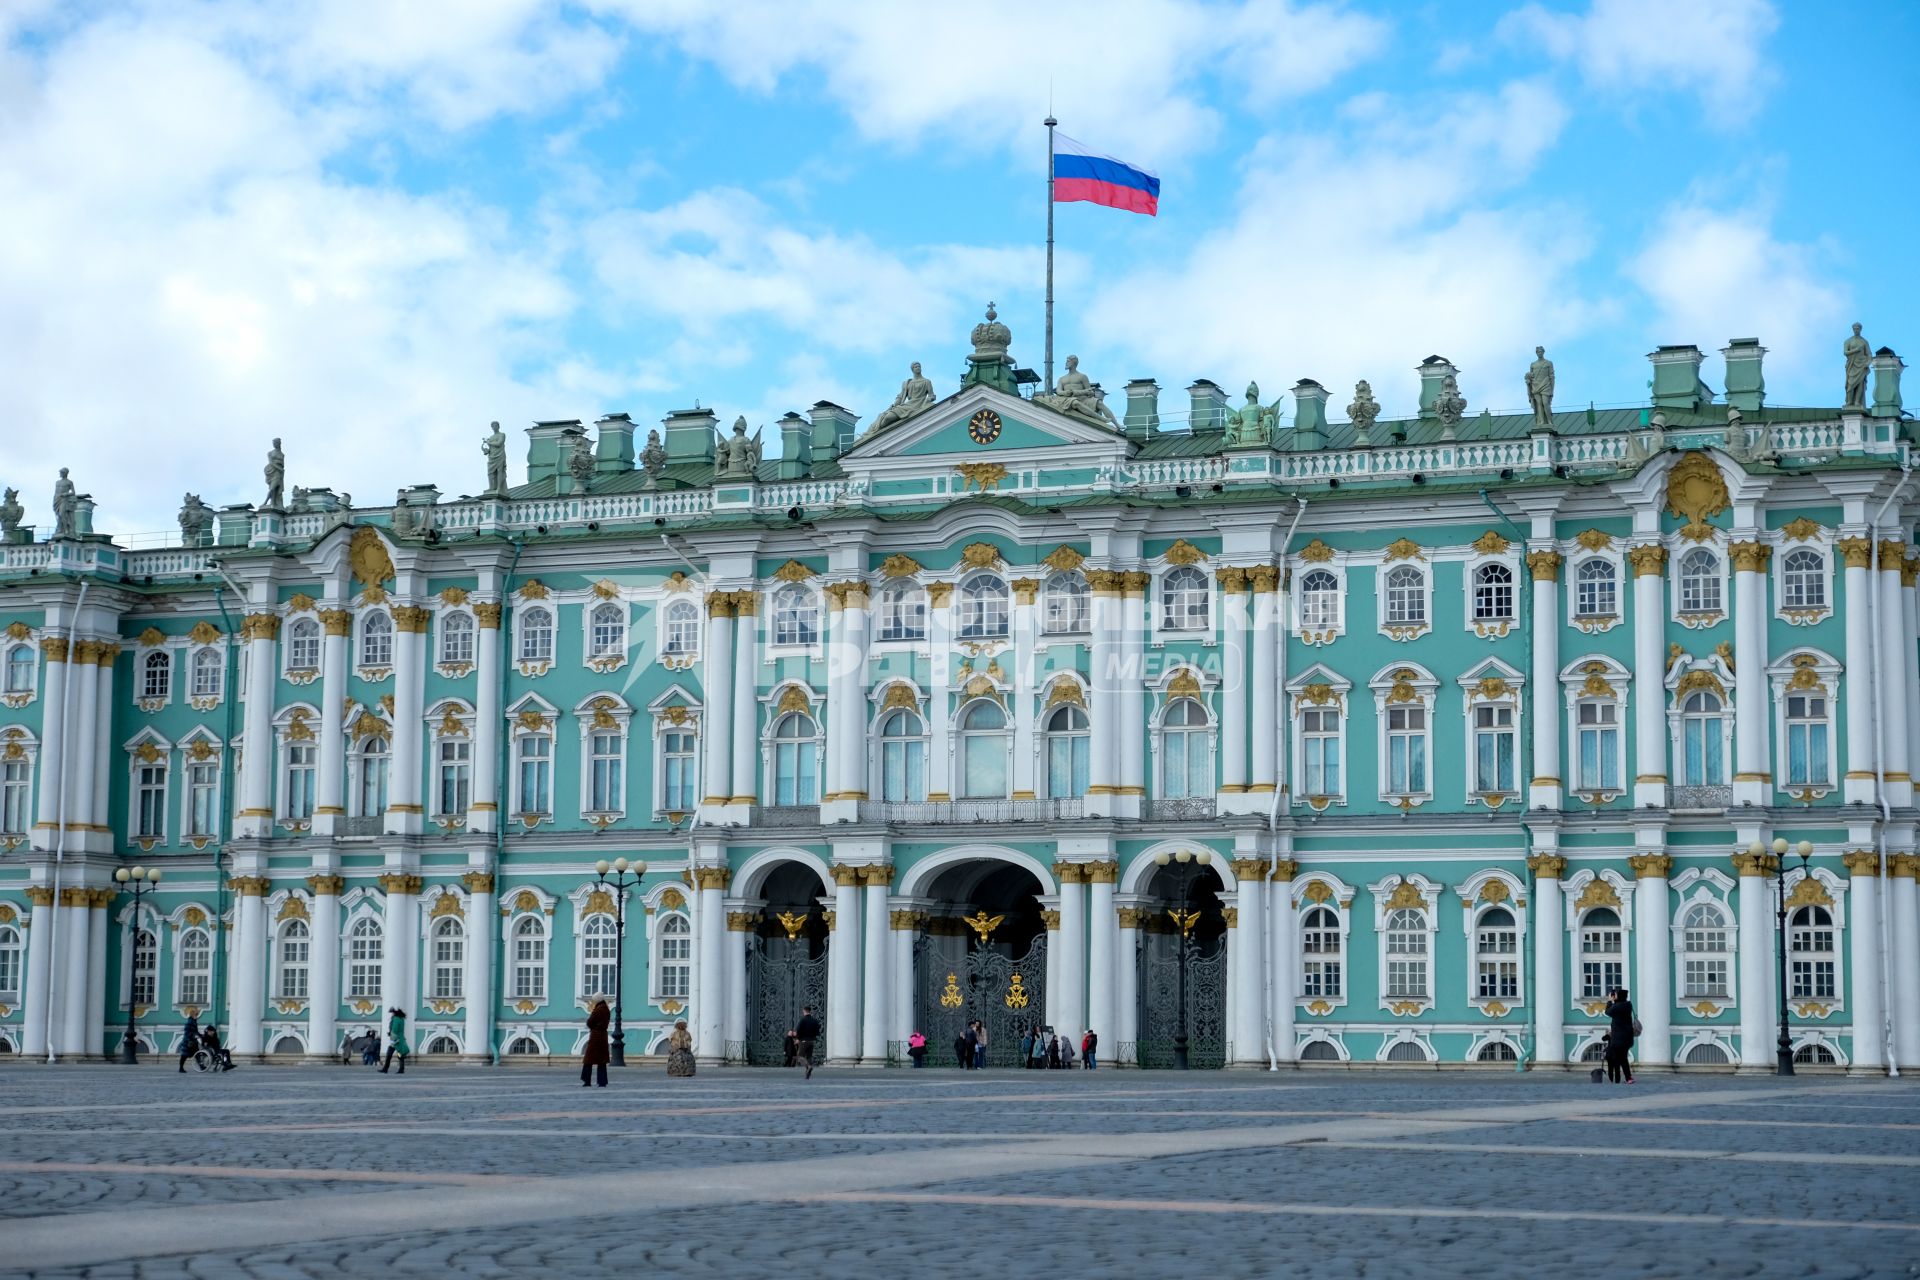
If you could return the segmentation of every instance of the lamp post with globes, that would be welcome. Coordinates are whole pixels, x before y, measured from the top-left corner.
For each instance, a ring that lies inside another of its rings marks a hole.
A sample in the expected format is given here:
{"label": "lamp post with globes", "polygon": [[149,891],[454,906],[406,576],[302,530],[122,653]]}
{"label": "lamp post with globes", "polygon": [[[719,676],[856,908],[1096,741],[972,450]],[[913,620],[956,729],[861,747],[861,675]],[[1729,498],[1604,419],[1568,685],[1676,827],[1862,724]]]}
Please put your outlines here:
{"label": "lamp post with globes", "polygon": [[616,908],[615,995],[613,1025],[610,1043],[610,1060],[612,1066],[624,1066],[623,995],[624,935],[624,904],[628,890],[637,886],[648,868],[644,861],[629,862],[624,856],[612,862],[601,860],[596,865],[597,883],[615,890]]}
{"label": "lamp post with globes", "polygon": [[[1784,880],[1789,843],[1784,837],[1776,837],[1772,842],[1776,883],[1778,1006],[1779,1022],[1776,1075],[1794,1076],[1794,1052],[1790,1038],[1789,1015],[1787,904]],[[1799,859],[1802,872],[1808,871],[1813,851],[1812,842],[1803,839],[1791,850]],[[1757,840],[1748,849],[1749,854],[1760,855],[1766,852]]]}
{"label": "lamp post with globes", "polygon": [[130,869],[123,867],[116,870],[114,878],[124,891],[133,895],[133,908],[129,916],[128,947],[128,1019],[118,1061],[122,1064],[138,1065],[136,1025],[139,1008],[137,1001],[139,970],[138,944],[141,898],[156,891],[162,876],[160,867],[146,868],[135,866]]}
{"label": "lamp post with globes", "polygon": [[1168,913],[1178,932],[1178,972],[1177,1027],[1174,1043],[1174,1065],[1176,1070],[1189,1070],[1189,1038],[1187,1000],[1187,973],[1192,930],[1199,920],[1199,912],[1191,906],[1191,889],[1200,872],[1211,860],[1211,851],[1190,851],[1183,849],[1171,855],[1165,852],[1156,855],[1155,862],[1162,867],[1173,866],[1178,885],[1181,907]]}

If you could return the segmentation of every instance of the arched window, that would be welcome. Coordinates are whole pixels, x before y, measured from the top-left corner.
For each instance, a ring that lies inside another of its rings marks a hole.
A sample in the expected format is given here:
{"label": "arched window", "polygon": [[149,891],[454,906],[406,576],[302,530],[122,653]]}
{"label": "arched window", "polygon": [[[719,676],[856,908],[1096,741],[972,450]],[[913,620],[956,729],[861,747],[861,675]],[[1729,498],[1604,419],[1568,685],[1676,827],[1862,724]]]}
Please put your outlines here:
{"label": "arched window", "polygon": [[1474,572],[1473,620],[1477,622],[1491,622],[1510,621],[1516,617],[1513,572],[1505,563],[1490,563],[1479,566]]}
{"label": "arched window", "polygon": [[429,1041],[425,1048],[424,1052],[429,1055],[453,1055],[458,1054],[459,1050],[458,1044],[451,1036],[441,1035]]}
{"label": "arched window", "polygon": [[1008,793],[1008,759],[1009,751],[1006,714],[998,704],[981,698],[966,707],[960,715],[961,797],[972,799],[1004,799]]}
{"label": "arched window", "polygon": [[1163,629],[1173,631],[1207,631],[1210,625],[1210,584],[1206,573],[1194,565],[1176,567],[1164,575],[1161,584]]}
{"label": "arched window", "polygon": [[0,999],[17,1004],[22,991],[23,947],[20,930],[10,925],[0,926]]}
{"label": "arched window", "polygon": [[514,999],[544,1001],[546,997],[548,943],[545,921],[539,914],[529,913],[521,916],[514,926],[512,936],[512,990]]}
{"label": "arched window", "polygon": [[26,644],[17,644],[8,649],[6,661],[5,690],[9,693],[31,693],[34,688],[34,661],[32,647]]}
{"label": "arched window", "polygon": [[1343,994],[1343,940],[1338,917],[1329,907],[1317,906],[1306,912],[1301,924],[1301,944],[1303,960],[1302,996],[1309,998],[1339,999]]}
{"label": "arched window", "polygon": [[394,629],[391,616],[381,609],[365,614],[362,625],[359,666],[371,668],[387,668],[392,666]]}
{"label": "arched window", "polygon": [[299,919],[290,919],[283,923],[276,938],[275,975],[274,986],[277,999],[304,999],[308,996],[309,978],[310,933],[307,923]]}
{"label": "arched window", "polygon": [[1576,734],[1578,781],[1576,789],[1582,791],[1616,791],[1620,789],[1619,704],[1614,700],[1588,698],[1579,700],[1576,707],[1577,723]]}
{"label": "arched window", "polygon": [[430,938],[431,974],[429,989],[436,1000],[464,1000],[464,975],[466,942],[462,920],[446,915],[435,922]]}
{"label": "arched window", "polygon": [[614,995],[616,963],[618,948],[616,923],[613,917],[603,913],[587,916],[582,927],[582,966],[580,995],[590,1000]]}
{"label": "arched window", "polygon": [[811,646],[819,642],[819,606],[812,592],[800,583],[789,583],[775,592],[773,599],[771,644],[787,646]]}
{"label": "arched window", "polygon": [[194,654],[191,669],[191,698],[208,700],[221,698],[222,694],[224,671],[224,653],[213,645],[198,649]]}
{"label": "arched window", "polygon": [[1057,799],[1084,797],[1089,783],[1090,724],[1086,713],[1078,706],[1067,704],[1056,708],[1048,715],[1045,726],[1047,767],[1046,772],[1047,797]]}
{"label": "arched window", "polygon": [[1089,587],[1080,570],[1054,572],[1045,581],[1043,588],[1043,629],[1046,634],[1081,634],[1089,631]]}
{"label": "arched window", "polygon": [[1313,569],[1303,575],[1298,596],[1298,609],[1301,629],[1307,631],[1321,631],[1339,628],[1341,599],[1339,580],[1332,572],[1324,569]]}
{"label": "arched window", "polygon": [[302,617],[294,620],[288,628],[286,645],[287,659],[287,670],[295,672],[317,671],[320,663],[321,633],[319,624],[315,619]]}
{"label": "arched window", "polygon": [[[141,665],[142,676],[141,695],[142,700],[154,700],[164,702],[170,698],[172,655],[164,650],[154,650],[147,654]],[[11,672],[12,653],[10,656],[8,690],[13,691]],[[29,653],[26,674],[30,680],[31,672]],[[24,646],[13,652],[25,654]]]}
{"label": "arched window", "polygon": [[1724,785],[1726,781],[1724,762],[1724,709],[1720,697],[1708,691],[1702,690],[1689,695],[1682,704],[1682,785],[1691,787]]}
{"label": "arched window", "polygon": [[1519,964],[1518,931],[1515,918],[1505,907],[1490,907],[1482,912],[1476,924],[1475,941],[1476,997],[1481,1000],[1513,1001],[1519,998]]}
{"label": "arched window", "polygon": [[1517,1061],[1517,1053],[1513,1046],[1504,1040],[1487,1042],[1478,1052],[1475,1060],[1485,1063]]}
{"label": "arched window", "polygon": [[959,638],[972,640],[1005,637],[1008,633],[1008,590],[1004,580],[994,574],[982,573],[971,576],[962,586],[959,595]]}
{"label": "arched window", "polygon": [[1837,1065],[1837,1059],[1832,1049],[1826,1045],[1816,1042],[1807,1042],[1794,1049],[1794,1060],[1796,1064],[1819,1065]]}
{"label": "arched window", "polygon": [[180,1004],[203,1009],[210,1003],[212,946],[209,933],[204,928],[190,927],[181,931],[178,943],[178,986]]}
{"label": "arched window", "polygon": [[1610,908],[1596,908],[1587,912],[1582,921],[1580,932],[1581,978],[1581,998],[1586,999],[1606,999],[1613,990],[1623,985],[1623,931],[1620,916]]}
{"label": "arched window", "polygon": [[148,928],[137,928],[134,934],[129,996],[132,1004],[139,1008],[150,1008],[157,1004],[158,944],[156,934]]}
{"label": "arched window", "polygon": [[1385,929],[1386,973],[1385,996],[1389,999],[1419,999],[1428,996],[1428,961],[1429,935],[1425,910],[1417,908],[1397,908],[1387,914]]}
{"label": "arched window", "polygon": [[885,641],[923,640],[926,636],[926,595],[918,583],[905,578],[888,581],[880,592],[878,601],[879,619],[878,639]]}
{"label": "arched window", "polygon": [[1799,786],[1828,786],[1831,777],[1829,753],[1828,699],[1823,693],[1795,691],[1788,694],[1785,709],[1788,784]]}
{"label": "arched window", "polygon": [[1683,555],[1679,563],[1680,609],[1681,614],[1717,614],[1723,611],[1721,578],[1719,560],[1713,551],[1705,548],[1694,548]]}
{"label": "arched window", "polygon": [[595,607],[590,618],[590,658],[610,658],[619,656],[626,650],[626,610],[619,604],[609,601]]}
{"label": "arched window", "polygon": [[1341,1061],[1340,1050],[1332,1043],[1325,1040],[1314,1040],[1301,1047],[1300,1061]]}
{"label": "arched window", "polygon": [[1826,608],[1825,558],[1820,552],[1806,548],[1799,548],[1788,553],[1782,561],[1782,604],[1785,609],[1814,610]]}
{"label": "arched window", "polygon": [[519,616],[519,644],[518,661],[526,663],[552,662],[554,652],[555,624],[553,612],[542,605],[523,609]]}
{"label": "arched window", "polygon": [[472,664],[475,660],[476,644],[476,623],[473,615],[463,612],[450,612],[442,616],[440,631],[440,663],[452,665]]}
{"label": "arched window", "polygon": [[691,931],[687,917],[678,913],[666,913],[659,916],[656,932],[657,960],[654,969],[656,999],[688,1000],[690,991],[691,957]]}
{"label": "arched window", "polygon": [[818,803],[817,782],[817,724],[809,714],[792,712],[781,717],[774,730],[774,772],[773,805],[778,806],[812,805]]}
{"label": "arched window", "polygon": [[1575,614],[1582,618],[1601,618],[1618,616],[1618,582],[1615,564],[1608,560],[1595,557],[1581,563],[1575,576]]}
{"label": "arched window", "polygon": [[386,812],[388,800],[391,758],[386,738],[373,734],[362,741],[355,753],[355,766],[357,773],[357,784],[354,789],[356,817],[378,818]]}
{"label": "arched window", "polygon": [[383,930],[378,920],[370,916],[363,916],[354,922],[349,933],[347,994],[349,998],[379,1000],[382,994],[382,965],[384,949]]}
{"label": "arched window", "polygon": [[1682,995],[1684,999],[1728,999],[1730,995],[1730,977],[1733,956],[1731,938],[1724,913],[1715,905],[1702,902],[1690,906],[1684,914],[1682,924]]}
{"label": "arched window", "polygon": [[542,1052],[539,1043],[531,1037],[525,1036],[518,1036],[509,1043],[506,1051],[509,1056],[539,1056]]}
{"label": "arched window", "polygon": [[1192,698],[1179,698],[1169,704],[1162,719],[1161,768],[1161,795],[1170,799],[1210,796],[1214,793],[1210,719],[1201,704]]}
{"label": "arched window", "polygon": [[1835,929],[1831,914],[1824,906],[1808,905],[1797,909],[1789,918],[1789,959],[1791,995],[1793,999],[1832,1000],[1837,995],[1836,972]]}
{"label": "arched window", "polygon": [[1385,622],[1391,626],[1420,626],[1426,623],[1425,574],[1412,565],[1399,565],[1388,571],[1386,578],[1386,599]]}
{"label": "arched window", "polygon": [[918,714],[904,709],[898,709],[888,714],[881,727],[881,799],[887,803],[921,802],[926,798],[925,766],[926,746],[924,723]]}
{"label": "arched window", "polygon": [[691,657],[699,654],[701,631],[698,609],[691,601],[679,600],[668,605],[664,616],[662,650],[667,655],[678,657]]}

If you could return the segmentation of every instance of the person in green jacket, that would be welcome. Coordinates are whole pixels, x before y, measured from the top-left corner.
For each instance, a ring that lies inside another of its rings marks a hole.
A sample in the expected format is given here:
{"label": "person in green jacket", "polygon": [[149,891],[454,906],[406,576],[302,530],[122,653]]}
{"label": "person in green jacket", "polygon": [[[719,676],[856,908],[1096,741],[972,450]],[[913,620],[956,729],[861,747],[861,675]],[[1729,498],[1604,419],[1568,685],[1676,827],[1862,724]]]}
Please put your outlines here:
{"label": "person in green jacket", "polygon": [[404,1074],[406,1061],[410,1051],[406,1038],[406,1015],[400,1008],[390,1008],[390,1020],[388,1026],[388,1046],[385,1060],[379,1070],[386,1074],[397,1053],[399,1059],[399,1070],[397,1074]]}

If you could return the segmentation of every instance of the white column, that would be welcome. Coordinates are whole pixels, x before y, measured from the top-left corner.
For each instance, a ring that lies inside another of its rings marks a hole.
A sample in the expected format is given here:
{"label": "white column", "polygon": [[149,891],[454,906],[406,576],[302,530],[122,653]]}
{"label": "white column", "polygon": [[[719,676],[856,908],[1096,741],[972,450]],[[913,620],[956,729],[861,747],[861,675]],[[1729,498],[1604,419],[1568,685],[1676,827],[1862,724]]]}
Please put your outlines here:
{"label": "white column", "polygon": [[1112,816],[1119,811],[1116,793],[1120,784],[1122,717],[1118,678],[1122,665],[1117,643],[1118,622],[1122,607],[1121,574],[1106,570],[1092,570],[1087,573],[1091,594],[1090,640],[1091,680],[1089,783],[1084,812],[1089,816]]}
{"label": "white column", "polygon": [[950,608],[952,583],[927,583],[928,602],[927,627],[929,643],[929,739],[926,763],[928,799],[933,803],[951,799],[949,788],[954,776],[954,756],[950,729],[952,696],[952,618]]}
{"label": "white column", "polygon": [[91,951],[90,934],[92,890],[84,888],[61,889],[60,945],[63,953],[62,964],[58,1052],[68,1055],[83,1055],[86,1051],[86,1022]]}
{"label": "white column", "polygon": [[[468,1061],[489,1061],[492,1057],[489,1018],[494,999],[494,963],[499,922],[497,916],[497,882],[494,872],[471,871],[462,879],[469,895],[466,921],[467,945],[464,960],[465,1030],[463,1047]],[[629,922],[630,935],[644,935],[643,916],[641,928],[637,929]]]}
{"label": "white column", "polygon": [[1896,1062],[1904,1069],[1920,1067],[1920,969],[1916,969],[1916,951],[1920,946],[1920,882],[1920,860],[1910,853],[1890,858],[1890,875],[1884,887],[1889,896],[1888,910],[1890,995]]}
{"label": "white column", "polygon": [[747,1032],[747,951],[752,939],[755,922],[754,913],[742,910],[726,911],[725,960],[727,982],[722,1031],[727,1054],[730,1061],[744,1061]]}
{"label": "white column", "polygon": [[[1562,624],[1558,602],[1558,578],[1563,558],[1549,545],[1529,553],[1527,558],[1532,578],[1532,672],[1529,689],[1532,714],[1533,774],[1529,787],[1529,807],[1559,809],[1564,791],[1560,760],[1559,637]],[[1541,1057],[1541,1061],[1563,1061],[1564,1040],[1555,1042],[1553,1058]],[[1544,979],[1546,971],[1537,969],[1538,976]]]}
{"label": "white column", "polygon": [[840,729],[830,743],[829,761],[838,758],[838,820],[857,821],[859,803],[867,799],[870,703],[867,694],[867,656],[871,622],[865,583],[841,583],[839,641],[829,655],[829,675],[838,679],[841,690]]}
{"label": "white column", "polygon": [[395,700],[389,784],[389,802],[385,818],[385,830],[390,833],[419,834],[424,827],[423,785],[424,691],[426,632],[431,615],[427,608],[415,606],[394,606],[395,624]]}
{"label": "white column", "polygon": [[[337,875],[316,874],[307,878],[307,885],[312,895],[310,934],[309,995],[307,1049],[309,1058],[331,1060],[337,1057],[337,1019],[339,1000],[341,915],[340,896],[344,889],[344,879]],[[468,925],[470,949],[473,945],[473,925]]]}
{"label": "white column", "polygon": [[1054,870],[1059,886],[1060,927],[1057,937],[1060,963],[1055,969],[1060,985],[1055,1024],[1057,1033],[1068,1038],[1077,1047],[1086,1025],[1087,906],[1085,888],[1086,872],[1083,864],[1055,862]]}
{"label": "white column", "polygon": [[[1565,928],[1561,878],[1565,869],[1565,858],[1549,854],[1535,854],[1528,860],[1535,873],[1533,932],[1537,1039],[1535,1060],[1543,1066],[1566,1062],[1565,1023],[1568,995],[1565,977]],[[1536,637],[1541,629],[1553,629],[1536,624]],[[1536,601],[1539,594],[1536,577]]]}
{"label": "white column", "polygon": [[1085,871],[1089,888],[1088,925],[1088,1001],[1086,1027],[1099,1037],[1098,1058],[1116,1051],[1119,938],[1114,903],[1118,864],[1110,859],[1086,864]]}
{"label": "white column", "polygon": [[1229,938],[1231,974],[1230,981],[1233,1021],[1230,1065],[1265,1066],[1264,967],[1265,927],[1263,915],[1267,869],[1265,862],[1257,859],[1237,859],[1232,865],[1237,884],[1236,904],[1237,922]]}
{"label": "white column", "polygon": [[67,753],[70,771],[65,802],[65,819],[70,831],[78,830],[79,838],[69,838],[68,849],[78,849],[87,842],[88,828],[96,822],[104,823],[105,815],[95,817],[93,813],[94,785],[102,747],[97,736],[99,691],[96,662],[99,643],[83,639],[73,645],[68,670],[72,704],[69,716],[70,745]]}
{"label": "white column", "polygon": [[1657,544],[1632,547],[1628,552],[1633,578],[1634,609],[1633,628],[1635,667],[1633,679],[1635,750],[1633,801],[1635,809],[1645,806],[1665,807],[1670,782],[1664,674],[1666,668],[1663,643],[1666,617],[1664,567],[1668,556],[1665,548]]}
{"label": "white column", "polygon": [[1767,662],[1766,629],[1767,577],[1771,548],[1755,540],[1732,543],[1729,553],[1734,567],[1735,648],[1735,742],[1734,804],[1769,804],[1772,790],[1771,764],[1768,755],[1769,721],[1772,713],[1766,674]]}
{"label": "white column", "polygon": [[1671,1063],[1673,936],[1669,903],[1669,876],[1673,858],[1663,853],[1634,855],[1628,859],[1636,877],[1634,942],[1636,953],[1636,972],[1632,1002],[1644,1030],[1636,1041],[1636,1060],[1643,1065],[1665,1065]]}
{"label": "white column", "polygon": [[1739,994],[1740,1066],[1769,1068],[1776,1062],[1775,999],[1775,958],[1774,943],[1776,928],[1769,877],[1773,862],[1772,854],[1737,853],[1732,857],[1738,872],[1739,960],[1738,990]]}
{"label": "white column", "polygon": [[[228,881],[234,895],[234,921],[231,950],[227,958],[229,1002],[228,1025],[224,1034],[225,1045],[236,1055],[259,1055],[263,1047],[262,1022],[266,992],[267,954],[265,899],[271,884],[265,875],[235,875]],[[384,943],[389,949],[394,945],[390,930]],[[225,941],[216,933],[215,946]]]}
{"label": "white column", "polygon": [[731,795],[733,700],[733,592],[712,592],[707,598],[708,622],[702,665],[704,790],[702,818],[711,821],[719,818]]}
{"label": "white column", "polygon": [[1296,1061],[1298,917],[1293,905],[1291,884],[1300,869],[1296,861],[1284,858],[1276,860],[1270,892],[1268,927],[1270,934],[1272,992],[1270,1004],[1275,1056],[1282,1063]]}
{"label": "white column", "polygon": [[1043,907],[1041,915],[1046,932],[1047,947],[1045,957],[1046,983],[1041,1018],[1044,1023],[1059,1029],[1063,1023],[1062,1006],[1066,985],[1064,970],[1066,962],[1061,942],[1060,913],[1057,896],[1052,906]]}
{"label": "white column", "polygon": [[863,938],[860,920],[860,870],[856,867],[837,864],[831,868],[835,884],[833,928],[829,944],[829,991],[825,1021],[826,1061],[849,1066],[858,1061],[861,1036],[861,959]]}
{"label": "white column", "polygon": [[[344,721],[349,637],[353,623],[350,611],[330,608],[319,611],[323,633],[321,659],[321,682],[315,697],[320,707],[319,745],[313,825],[314,835],[335,835],[344,816],[345,740]],[[481,762],[475,761],[476,795]]]}
{"label": "white column", "polygon": [[885,1067],[888,1059],[888,1025],[891,1008],[889,981],[892,973],[893,955],[889,924],[888,901],[892,869],[889,864],[862,867],[865,888],[862,918],[864,943],[861,1036],[861,1059],[864,1066]]}
{"label": "white column", "polygon": [[1119,814],[1138,818],[1144,814],[1147,707],[1148,692],[1145,681],[1145,655],[1151,575],[1141,570],[1126,574],[1126,592],[1121,601],[1121,648],[1126,658],[1122,685],[1121,791]]}
{"label": "white column", "polygon": [[[85,1037],[81,1052],[89,1058],[102,1055],[106,1021],[107,996],[110,984],[107,969],[107,932],[110,926],[107,908],[118,896],[112,888],[94,890],[89,917],[89,947]],[[115,982],[113,988],[117,994],[118,986]],[[120,1037],[114,1036],[116,1045]]]}
{"label": "white column", "polygon": [[[42,1057],[47,1053],[49,1032],[48,1003],[52,989],[51,976],[55,958],[52,951],[55,911],[51,889],[35,885],[26,889],[30,905],[28,928],[21,1051],[24,1059]],[[57,1019],[53,1034],[58,1041]]]}
{"label": "white column", "polygon": [[[272,775],[277,761],[272,725],[277,677],[276,642],[280,621],[277,614],[263,612],[248,614],[242,623],[246,649],[246,697],[243,720],[246,743],[241,772],[242,807],[234,825],[234,836],[241,838],[270,836],[273,829]],[[226,696],[236,696],[236,690],[226,690]]]}
{"label": "white column", "polygon": [[1249,674],[1249,615],[1245,591],[1246,570],[1232,566],[1216,571],[1221,602],[1221,641],[1222,668],[1220,690],[1220,777],[1217,810],[1221,814],[1247,811],[1246,796],[1249,781],[1247,759],[1247,725]]}
{"label": "white column", "polygon": [[1277,590],[1279,571],[1271,566],[1256,566],[1247,572],[1252,589],[1251,680],[1252,699],[1249,794],[1260,798],[1252,803],[1251,810],[1262,814],[1272,809],[1278,785],[1278,745],[1279,659],[1285,633],[1284,595]]}
{"label": "white column", "polygon": [[724,907],[724,894],[730,878],[726,867],[694,868],[697,919],[695,941],[698,951],[698,973],[705,975],[701,980],[701,1000],[695,1009],[694,1046],[697,1062],[717,1064],[724,1060],[724,1030],[725,1010],[729,998],[725,949],[728,937]]}
{"label": "white column", "polygon": [[65,719],[63,715],[68,675],[68,660],[72,646],[66,637],[46,637],[41,642],[44,666],[41,741],[37,758],[38,781],[37,814],[34,835],[34,849],[53,850],[59,842],[59,826],[62,820],[61,788],[65,762]]}
{"label": "white column", "polygon": [[845,786],[843,779],[848,757],[844,739],[851,729],[853,717],[846,709],[850,701],[851,668],[844,660],[850,623],[844,601],[851,583],[831,583],[826,588],[827,627],[825,648],[827,681],[824,714],[825,745],[819,785],[824,821],[840,821],[839,810],[827,807],[836,805]]}
{"label": "white column", "polygon": [[[492,834],[497,828],[501,798],[500,736],[503,726],[502,686],[501,605],[482,603],[475,606],[479,625],[476,650],[477,668],[470,801],[466,830],[471,834]],[[475,939],[491,928],[487,921],[479,921],[471,932]],[[469,1038],[468,1053],[478,1052]],[[330,701],[337,703],[342,699],[333,696]]]}
{"label": "white column", "polygon": [[1903,603],[1905,640],[1898,653],[1906,694],[1903,700],[1907,708],[1908,748],[1908,763],[1909,773],[1920,767],[1920,650],[1916,650],[1916,637],[1920,637],[1920,591],[1915,588],[1920,576],[1920,557],[1910,557],[1903,563],[1901,595]]}
{"label": "white column", "polygon": [[1141,907],[1130,905],[1115,907],[1117,950],[1114,967],[1116,1004],[1112,1035],[1102,1032],[1102,1061],[1104,1066],[1125,1067],[1137,1066],[1138,1014],[1138,954],[1140,930],[1145,914]]}
{"label": "white column", "polygon": [[[924,927],[926,920],[925,912],[909,909],[892,909],[890,913],[890,944],[892,952],[892,973],[890,989],[893,1004],[890,1038],[904,1043],[916,1028],[914,1001],[914,949],[919,930]],[[942,1061],[937,1052],[939,1047],[929,1041],[929,1061],[937,1065]]]}
{"label": "white column", "polygon": [[[417,1052],[421,1047],[412,1031],[417,1007],[417,983],[414,979],[420,937],[418,896],[424,887],[422,876],[395,872],[381,875],[378,880],[385,894],[382,980],[383,1008],[380,1016],[383,1026],[390,1016],[386,1010],[396,1007],[406,1011],[409,1029],[409,1047]],[[557,945],[557,938],[549,937],[549,949]]]}
{"label": "white column", "polygon": [[734,683],[732,699],[733,730],[730,805],[751,806],[757,802],[760,754],[759,731],[759,706],[756,693],[758,664],[756,598],[751,591],[736,593],[734,640]]}
{"label": "white column", "polygon": [[121,649],[118,645],[102,642],[95,651],[99,665],[97,671],[96,724],[93,737],[98,755],[93,784],[92,823],[109,830],[94,833],[94,840],[112,847],[114,822],[110,814],[110,785],[115,757],[112,731],[114,680],[114,663]]}
{"label": "white column", "polygon": [[1896,809],[1912,806],[1914,794],[1910,771],[1908,731],[1915,653],[1913,634],[1907,630],[1907,616],[1901,582],[1906,543],[1889,539],[1880,543],[1879,599],[1877,613],[1882,642],[1881,669],[1885,674],[1886,695],[1879,700],[1885,716],[1884,738],[1886,754],[1883,772],[1886,802]]}
{"label": "white column", "polygon": [[1012,582],[1013,606],[1010,622],[1014,649],[1014,662],[1012,675],[1014,723],[1011,798],[1019,801],[1036,797],[1035,714],[1033,693],[1037,692],[1035,677],[1035,657],[1037,622],[1036,596],[1039,588],[1039,580],[1024,578]]}
{"label": "white column", "polygon": [[1871,675],[1877,638],[1872,622],[1871,595],[1875,588],[1871,568],[1872,544],[1866,537],[1852,536],[1839,539],[1835,546],[1844,562],[1841,608],[1845,631],[1845,672],[1846,745],[1843,795],[1846,803],[1873,804],[1877,802],[1876,765],[1874,691]]}
{"label": "white column", "polygon": [[1853,1030],[1849,1068],[1857,1072],[1879,1073],[1885,1066],[1884,1011],[1878,941],[1880,876],[1878,855],[1870,849],[1846,853],[1842,859],[1851,876],[1846,907],[1850,1011]]}

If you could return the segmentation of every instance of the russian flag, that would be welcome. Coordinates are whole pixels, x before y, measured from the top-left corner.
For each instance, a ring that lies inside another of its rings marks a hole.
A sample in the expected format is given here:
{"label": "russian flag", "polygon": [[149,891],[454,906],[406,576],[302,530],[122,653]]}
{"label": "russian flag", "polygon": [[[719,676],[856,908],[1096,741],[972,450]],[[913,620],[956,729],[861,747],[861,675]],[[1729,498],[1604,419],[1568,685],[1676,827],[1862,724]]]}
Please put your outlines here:
{"label": "russian flag", "polygon": [[1110,157],[1094,153],[1078,142],[1056,133],[1053,159],[1054,173],[1054,199],[1056,203],[1082,201],[1151,216],[1156,215],[1160,181],[1153,173]]}

